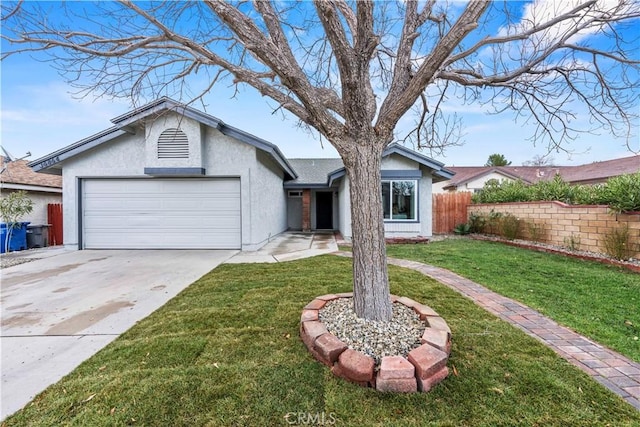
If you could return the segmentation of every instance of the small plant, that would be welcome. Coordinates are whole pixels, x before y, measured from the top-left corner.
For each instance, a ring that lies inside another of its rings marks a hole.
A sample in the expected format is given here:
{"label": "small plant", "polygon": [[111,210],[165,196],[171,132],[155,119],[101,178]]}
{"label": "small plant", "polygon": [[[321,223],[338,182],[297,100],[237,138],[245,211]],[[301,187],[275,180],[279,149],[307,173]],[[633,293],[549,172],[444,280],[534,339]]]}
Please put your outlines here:
{"label": "small plant", "polygon": [[508,214],[503,215],[501,221],[501,229],[503,236],[510,240],[514,240],[518,237],[520,230],[521,220],[510,213],[506,213]]}
{"label": "small plant", "polygon": [[498,234],[500,227],[501,217],[504,215],[500,212],[496,212],[492,209],[490,213],[489,214],[487,223],[488,229],[489,234]]}
{"label": "small plant", "polygon": [[469,224],[471,233],[483,233],[485,230],[487,222],[487,216],[480,213],[471,213],[469,216],[469,220],[468,224]]}
{"label": "small plant", "polygon": [[580,237],[579,235],[571,234],[571,235],[564,238],[564,241],[565,247],[571,251],[578,251],[580,247],[581,241]]}
{"label": "small plant", "polygon": [[454,229],[454,233],[458,235],[466,235],[470,233],[471,232],[471,228],[469,224],[467,223],[462,223],[457,225],[456,225]]}
{"label": "small plant", "polygon": [[541,242],[543,238],[544,232],[544,225],[540,223],[530,222],[531,223],[527,223],[527,227],[529,234],[529,238],[533,241],[537,242]]}
{"label": "small plant", "polygon": [[604,245],[605,252],[614,259],[623,260],[631,258],[634,252],[630,240],[630,232],[627,224],[625,224],[620,227],[612,230],[608,233],[605,234],[603,243]]}
{"label": "small plant", "polygon": [[27,195],[26,191],[20,190],[9,194],[0,200],[0,216],[7,225],[7,231],[5,241],[1,243],[5,245],[5,252],[9,252],[12,230],[18,226],[17,221],[23,216],[31,212],[33,208],[33,202]]}

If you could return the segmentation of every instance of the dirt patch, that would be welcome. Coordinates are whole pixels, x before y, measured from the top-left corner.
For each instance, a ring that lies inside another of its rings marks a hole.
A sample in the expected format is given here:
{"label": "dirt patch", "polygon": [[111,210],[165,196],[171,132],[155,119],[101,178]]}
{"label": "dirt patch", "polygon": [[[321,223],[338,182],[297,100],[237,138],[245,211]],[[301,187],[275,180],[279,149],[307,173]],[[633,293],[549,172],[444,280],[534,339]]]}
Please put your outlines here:
{"label": "dirt patch", "polygon": [[9,288],[18,285],[22,285],[34,282],[35,281],[49,278],[72,270],[84,264],[79,263],[77,264],[70,264],[55,268],[32,273],[13,275],[9,277],[3,277],[3,288]]}
{"label": "dirt patch", "polygon": [[59,288],[51,292],[54,293],[60,293],[65,292],[71,288],[68,287],[61,287],[63,288]]}
{"label": "dirt patch", "polygon": [[135,305],[128,301],[111,301],[106,304],[93,309],[82,312],[71,317],[55,325],[45,332],[45,335],[73,335],[89,327],[112,314],[116,313],[121,309],[134,306]]}
{"label": "dirt patch", "polygon": [[2,320],[2,324],[3,328],[6,327],[27,326],[36,324],[42,319],[35,313],[29,312],[25,312],[25,313],[13,316]]}
{"label": "dirt patch", "polygon": [[165,289],[167,287],[164,285],[158,285],[153,287],[152,286],[151,290],[157,291]]}

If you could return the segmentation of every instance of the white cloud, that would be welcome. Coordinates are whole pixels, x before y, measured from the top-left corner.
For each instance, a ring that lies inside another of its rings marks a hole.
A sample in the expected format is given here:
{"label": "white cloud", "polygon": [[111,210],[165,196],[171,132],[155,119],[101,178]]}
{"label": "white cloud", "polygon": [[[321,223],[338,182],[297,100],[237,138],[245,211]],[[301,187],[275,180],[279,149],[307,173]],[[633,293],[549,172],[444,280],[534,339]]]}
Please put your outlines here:
{"label": "white cloud", "polygon": [[[607,25],[594,17],[621,16],[640,11],[640,4],[632,0],[598,0],[593,7],[588,7],[580,11],[573,17],[561,21],[530,39],[532,44],[546,46],[552,44],[577,28],[584,27],[569,39],[575,43],[602,30]],[[522,18],[516,23],[508,27],[501,28],[500,35],[513,34],[532,29],[555,19],[588,2],[584,0],[536,0],[524,5]]]}

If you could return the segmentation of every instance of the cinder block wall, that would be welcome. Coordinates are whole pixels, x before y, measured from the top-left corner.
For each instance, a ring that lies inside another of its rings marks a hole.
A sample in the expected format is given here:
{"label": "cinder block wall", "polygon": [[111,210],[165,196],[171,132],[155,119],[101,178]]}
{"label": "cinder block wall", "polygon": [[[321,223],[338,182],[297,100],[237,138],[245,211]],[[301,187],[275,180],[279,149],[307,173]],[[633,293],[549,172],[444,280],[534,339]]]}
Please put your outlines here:
{"label": "cinder block wall", "polygon": [[488,215],[492,212],[509,213],[522,220],[519,237],[528,240],[532,240],[529,224],[535,223],[541,229],[539,241],[560,246],[567,246],[568,241],[579,242],[578,249],[592,252],[605,253],[604,241],[607,234],[627,223],[630,236],[630,243],[636,251],[634,257],[640,259],[640,211],[628,214],[618,214],[610,213],[608,206],[582,205],[568,205],[563,202],[531,202],[487,204],[473,204],[468,207],[469,216],[474,213]]}

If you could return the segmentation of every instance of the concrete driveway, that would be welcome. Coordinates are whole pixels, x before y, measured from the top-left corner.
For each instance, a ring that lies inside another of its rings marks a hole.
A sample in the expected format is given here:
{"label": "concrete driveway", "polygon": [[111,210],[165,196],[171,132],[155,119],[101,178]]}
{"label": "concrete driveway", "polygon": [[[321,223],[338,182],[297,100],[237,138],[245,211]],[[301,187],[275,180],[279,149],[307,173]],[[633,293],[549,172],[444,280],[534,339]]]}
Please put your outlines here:
{"label": "concrete driveway", "polygon": [[56,382],[137,322],[157,309],[197,279],[234,255],[238,251],[190,250],[111,250],[58,251],[52,256],[3,269],[1,285],[1,359],[2,383],[0,420],[21,408],[47,387]]}

